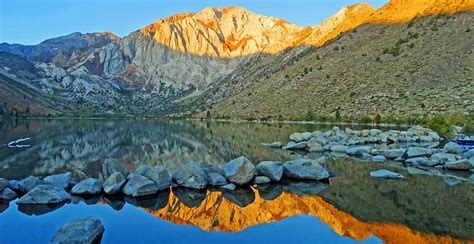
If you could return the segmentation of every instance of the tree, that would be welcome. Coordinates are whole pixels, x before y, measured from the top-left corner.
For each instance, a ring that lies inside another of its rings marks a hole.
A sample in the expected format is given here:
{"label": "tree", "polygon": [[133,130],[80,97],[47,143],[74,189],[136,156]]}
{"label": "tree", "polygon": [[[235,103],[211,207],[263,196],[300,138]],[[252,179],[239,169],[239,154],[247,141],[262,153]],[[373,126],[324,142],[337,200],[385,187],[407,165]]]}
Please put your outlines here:
{"label": "tree", "polygon": [[308,110],[305,116],[305,120],[308,121],[313,121],[315,120],[315,116],[313,112],[309,111]]}
{"label": "tree", "polygon": [[208,110],[206,114],[206,117],[209,118],[211,117],[211,112]]}

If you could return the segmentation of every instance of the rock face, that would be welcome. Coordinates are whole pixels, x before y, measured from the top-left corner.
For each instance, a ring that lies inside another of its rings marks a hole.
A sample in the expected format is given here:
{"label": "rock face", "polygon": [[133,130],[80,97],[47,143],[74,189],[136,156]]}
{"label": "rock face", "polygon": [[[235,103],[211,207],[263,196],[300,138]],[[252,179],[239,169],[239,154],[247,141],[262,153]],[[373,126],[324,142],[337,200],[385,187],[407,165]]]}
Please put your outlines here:
{"label": "rock face", "polygon": [[224,169],[225,177],[231,182],[237,185],[243,185],[248,183],[253,179],[256,170],[254,166],[246,157],[242,156],[240,157],[232,160],[228,162],[224,165]]}
{"label": "rock face", "polygon": [[146,177],[153,181],[157,185],[158,189],[158,190],[162,190],[170,188],[171,178],[167,170],[162,166],[155,166],[147,171],[145,174]]}
{"label": "rock face", "polygon": [[281,162],[273,161],[264,161],[259,163],[256,167],[256,174],[259,175],[268,177],[273,181],[280,181],[283,175],[283,165]]}
{"label": "rock face", "polygon": [[203,189],[207,186],[208,182],[208,180],[207,176],[205,172],[200,166],[200,165],[194,163],[190,163],[185,166],[184,167],[179,169],[174,173],[172,177],[173,179],[178,185],[190,188],[197,189]]}
{"label": "rock face", "polygon": [[115,172],[109,176],[105,181],[103,184],[103,188],[105,193],[108,194],[115,194],[120,192],[122,188],[126,181],[126,179],[124,175],[122,173],[118,172]]}
{"label": "rock face", "polygon": [[45,183],[54,185],[62,188],[67,189],[71,180],[72,174],[69,172],[66,173],[48,176],[43,179],[43,180]]}
{"label": "rock face", "polygon": [[83,243],[85,244],[100,243],[105,229],[100,220],[92,217],[84,217],[86,218],[77,219],[69,222],[62,226],[55,234],[49,243]]}
{"label": "rock face", "polygon": [[284,168],[284,175],[290,178],[310,180],[320,180],[325,179],[329,177],[329,172],[316,161],[308,159],[300,159],[298,160],[288,161],[283,164]]}
{"label": "rock face", "polygon": [[377,178],[394,179],[403,179],[404,177],[403,175],[387,170],[386,170],[382,169],[384,170],[379,170],[370,172],[370,176],[373,177]]}
{"label": "rock face", "polygon": [[125,186],[123,187],[122,192],[127,195],[134,197],[136,197],[155,194],[157,193],[158,189],[157,185],[152,181],[144,176],[139,175],[134,173],[129,174],[129,179]]}
{"label": "rock face", "polygon": [[16,204],[57,204],[70,201],[71,199],[70,195],[62,188],[57,187],[52,185],[39,185],[30,191],[25,195],[18,200]]}
{"label": "rock face", "polygon": [[81,195],[93,195],[100,194],[102,191],[102,182],[96,179],[92,178],[88,178],[81,181],[74,186],[71,191],[72,194]]}

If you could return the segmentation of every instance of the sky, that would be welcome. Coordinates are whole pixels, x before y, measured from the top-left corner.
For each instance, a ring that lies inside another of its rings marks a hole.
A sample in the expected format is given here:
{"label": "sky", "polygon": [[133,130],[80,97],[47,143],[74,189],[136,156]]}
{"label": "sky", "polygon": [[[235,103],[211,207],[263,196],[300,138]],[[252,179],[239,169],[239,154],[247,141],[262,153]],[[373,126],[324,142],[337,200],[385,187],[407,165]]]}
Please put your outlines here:
{"label": "sky", "polygon": [[0,42],[16,43],[28,45],[37,44],[46,39],[76,32],[88,33],[95,32],[109,31],[121,37],[150,24],[161,18],[182,12],[196,12],[206,7],[241,6],[253,12],[278,18],[282,18],[292,23],[303,26],[317,25],[343,7],[361,2],[366,2],[377,8],[387,3],[389,0],[0,0]]}

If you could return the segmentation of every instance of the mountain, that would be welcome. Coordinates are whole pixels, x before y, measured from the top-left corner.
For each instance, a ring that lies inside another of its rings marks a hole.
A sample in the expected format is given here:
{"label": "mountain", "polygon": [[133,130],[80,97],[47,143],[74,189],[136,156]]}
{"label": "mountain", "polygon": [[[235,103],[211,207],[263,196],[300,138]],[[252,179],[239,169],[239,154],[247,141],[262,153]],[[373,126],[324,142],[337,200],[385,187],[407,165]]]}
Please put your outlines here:
{"label": "mountain", "polygon": [[[274,82],[277,75],[292,67],[303,58],[319,49],[335,48],[333,44],[352,31],[366,26],[385,25],[401,25],[421,16],[468,11],[467,15],[471,16],[472,0],[445,6],[435,1],[394,0],[378,10],[364,3],[346,7],[319,25],[310,27],[300,27],[284,20],[253,13],[241,7],[206,8],[196,13],[183,13],[170,16],[120,38],[108,32],[84,34],[77,33],[47,40],[37,45],[29,46],[0,43],[0,80],[5,83],[13,81],[23,84],[47,97],[67,99],[67,110],[52,110],[53,114],[74,114],[89,113],[93,115],[114,114],[130,114],[158,116],[173,114],[185,114],[202,111],[208,108],[216,113],[225,113],[227,110],[217,111],[212,107],[242,93],[249,94],[263,81]],[[13,104],[4,100],[1,105],[3,111],[26,112],[28,100]],[[353,50],[351,42],[340,46],[341,59],[352,56],[361,49]],[[382,34],[380,41],[392,42],[393,33]],[[460,31],[445,38],[465,38]],[[370,52],[370,39],[360,37],[367,42],[364,47]],[[356,67],[352,64],[343,63],[350,66],[339,66],[341,70]],[[241,112],[233,111],[232,116],[242,116]],[[456,23],[461,30],[467,23]],[[224,103],[230,110],[238,107]],[[356,36],[371,36],[371,33],[363,33]],[[467,26],[473,23],[468,17]],[[435,40],[423,40],[433,44]],[[447,58],[454,54],[448,51]],[[29,67],[26,71],[21,67]]]}

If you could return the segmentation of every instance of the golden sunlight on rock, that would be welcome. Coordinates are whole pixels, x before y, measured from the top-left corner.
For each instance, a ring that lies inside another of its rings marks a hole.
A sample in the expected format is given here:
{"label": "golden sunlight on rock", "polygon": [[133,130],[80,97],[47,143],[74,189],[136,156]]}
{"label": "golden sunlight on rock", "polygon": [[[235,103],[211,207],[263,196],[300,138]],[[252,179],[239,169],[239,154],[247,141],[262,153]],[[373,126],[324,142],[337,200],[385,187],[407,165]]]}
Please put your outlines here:
{"label": "golden sunlight on rock", "polygon": [[[194,225],[206,231],[216,231],[237,232],[258,224],[278,221],[299,214],[305,214],[315,216],[328,225],[338,234],[358,240],[364,240],[373,235],[388,243],[459,243],[463,242],[447,236],[440,236],[433,234],[417,232],[403,225],[388,223],[368,223],[360,221],[350,214],[339,210],[318,195],[298,196],[292,193],[284,192],[274,200],[264,200],[256,189],[248,190],[245,197],[242,193],[232,193],[229,197],[230,193],[212,192],[206,192],[181,194],[181,196],[188,196],[188,199],[182,199],[170,192],[168,204],[163,208],[156,210],[144,209],[157,217],[178,224],[187,224]],[[192,207],[188,201],[194,202],[204,200],[199,205]]]}

